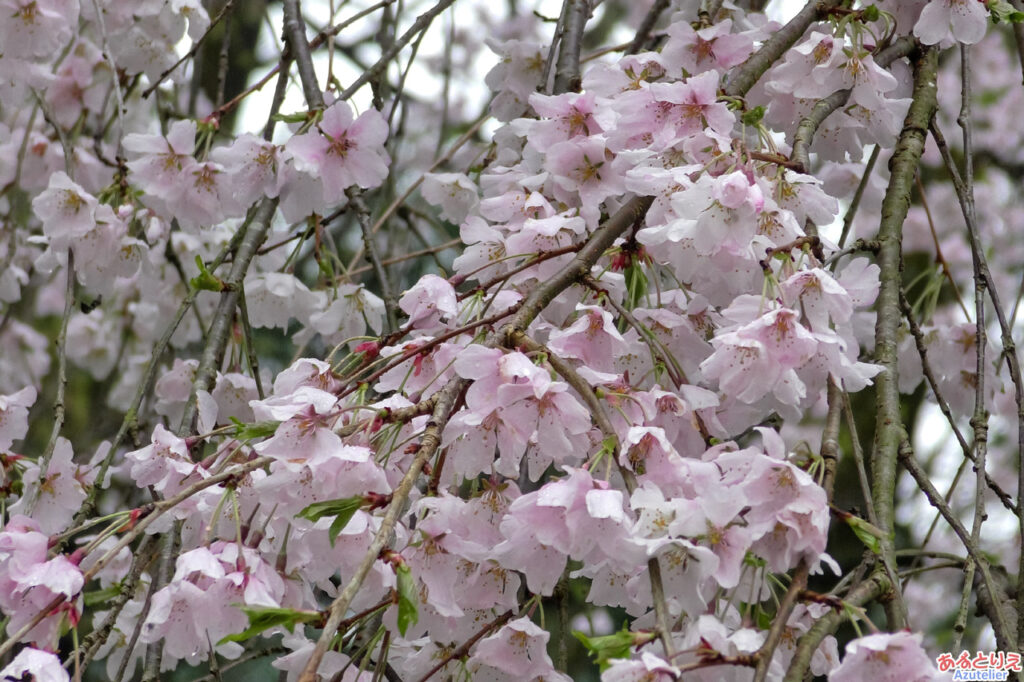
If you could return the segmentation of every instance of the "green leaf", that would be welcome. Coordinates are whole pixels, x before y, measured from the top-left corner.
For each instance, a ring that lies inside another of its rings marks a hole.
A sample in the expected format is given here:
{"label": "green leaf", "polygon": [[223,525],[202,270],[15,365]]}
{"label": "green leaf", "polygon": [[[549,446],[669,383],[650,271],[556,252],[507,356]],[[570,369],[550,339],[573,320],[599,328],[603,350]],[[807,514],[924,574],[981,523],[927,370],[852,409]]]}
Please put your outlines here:
{"label": "green leaf", "polygon": [[622,630],[613,634],[604,636],[588,637],[578,630],[572,633],[590,653],[602,671],[607,668],[611,659],[620,658],[629,658],[631,648],[648,642],[655,636],[651,633],[630,632],[624,625]]}
{"label": "green leaf", "polygon": [[635,258],[625,270],[625,281],[627,289],[628,308],[631,310],[637,307],[647,292],[648,288],[648,280],[642,268]]}
{"label": "green leaf", "polygon": [[262,438],[272,436],[281,422],[271,420],[256,422],[249,424],[244,423],[234,417],[230,418],[236,427],[235,433],[235,437],[245,441],[257,438]]}
{"label": "green leaf", "polygon": [[418,623],[418,588],[408,565],[403,563],[396,568],[398,594],[399,596],[397,622],[400,634],[404,637],[409,625]]}
{"label": "green leaf", "polygon": [[294,632],[295,625],[317,621],[321,618],[321,613],[314,611],[308,611],[274,607],[253,607],[239,606],[241,610],[246,613],[249,620],[250,627],[240,633],[228,635],[218,641],[218,645],[228,642],[237,642],[246,640],[259,633],[276,626],[284,626],[289,633]]}
{"label": "green leaf", "polygon": [[302,510],[295,516],[315,522],[322,518],[331,516],[335,517],[329,529],[329,538],[332,548],[337,535],[341,532],[358,509],[364,505],[364,499],[360,495],[355,497],[345,498],[313,503]]}
{"label": "green leaf", "polygon": [[220,292],[226,288],[225,282],[213,275],[207,268],[201,256],[196,255],[195,261],[199,269],[200,274],[190,280],[190,285],[193,289]]}
{"label": "green leaf", "polygon": [[881,546],[880,541],[886,534],[880,529],[874,526],[865,520],[851,514],[844,519],[861,542],[873,552],[877,555],[881,555]]}
{"label": "green leaf", "polygon": [[90,607],[101,605],[120,594],[122,589],[120,584],[116,584],[104,589],[84,593],[83,598],[85,606]]}
{"label": "green leaf", "polygon": [[987,0],[986,5],[990,12],[993,22],[997,24],[1001,22],[1012,23],[1019,23],[1024,21],[1024,12],[1018,11],[1009,3],[1005,0]]}
{"label": "green leaf", "polygon": [[272,116],[272,120],[279,122],[292,123],[305,123],[309,118],[309,112],[303,111],[290,114],[281,114],[279,113]]}
{"label": "green leaf", "polygon": [[766,110],[764,106],[758,105],[743,113],[741,119],[745,126],[755,126],[759,124],[763,118]]}

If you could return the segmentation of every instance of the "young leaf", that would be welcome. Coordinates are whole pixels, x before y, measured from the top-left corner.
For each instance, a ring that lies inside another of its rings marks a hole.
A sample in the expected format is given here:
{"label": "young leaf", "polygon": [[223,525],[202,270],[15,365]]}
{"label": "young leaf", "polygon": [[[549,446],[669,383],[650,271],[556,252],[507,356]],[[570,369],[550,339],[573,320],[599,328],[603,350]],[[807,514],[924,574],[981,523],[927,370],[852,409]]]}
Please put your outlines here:
{"label": "young leaf", "polygon": [[404,637],[409,625],[418,623],[418,591],[415,580],[412,575],[411,570],[407,564],[402,563],[398,565],[396,569],[398,594],[399,596],[397,621],[400,634]]}
{"label": "young leaf", "polygon": [[302,111],[289,114],[274,114],[271,119],[278,122],[293,123],[305,123],[310,117],[309,112]]}
{"label": "young leaf", "polygon": [[578,630],[571,633],[580,641],[593,657],[601,670],[607,668],[611,659],[618,658],[629,658],[631,648],[650,641],[654,635],[650,633],[631,632],[625,628],[613,634],[604,636],[588,637]]}
{"label": "young leaf", "polygon": [[115,597],[121,592],[122,588],[120,584],[116,584],[104,589],[83,593],[84,606],[90,607],[104,604]]}
{"label": "young leaf", "polygon": [[743,113],[741,117],[743,124],[750,126],[755,126],[759,124],[763,118],[766,110],[764,106],[758,105]]}
{"label": "young leaf", "polygon": [[635,309],[648,291],[648,280],[640,264],[634,259],[632,263],[625,269],[625,281],[627,289],[627,293],[628,309]]}
{"label": "young leaf", "polygon": [[211,273],[207,268],[201,256],[197,255],[195,261],[199,269],[199,275],[191,279],[189,283],[192,288],[198,290],[205,290],[217,292],[223,291],[226,288],[224,282]]}
{"label": "young leaf", "polygon": [[299,512],[296,516],[315,522],[321,518],[333,516],[334,520],[329,528],[329,539],[332,547],[337,536],[344,528],[355,513],[364,503],[364,498],[360,496],[351,497],[313,503]]}
{"label": "young leaf", "polygon": [[881,553],[880,539],[886,534],[882,531],[868,522],[853,515],[844,518],[847,523],[861,542],[873,552],[877,555]]}
{"label": "young leaf", "polygon": [[272,436],[281,422],[270,420],[246,424],[234,417],[229,417],[236,427],[235,433],[235,437],[244,441]]}
{"label": "young leaf", "polygon": [[1012,23],[1019,23],[1024,21],[1024,13],[1015,9],[1010,3],[1005,0],[987,0],[986,5],[990,12],[993,22],[997,24],[1001,22]]}
{"label": "young leaf", "polygon": [[218,645],[228,642],[237,642],[246,640],[259,633],[276,626],[284,626],[291,634],[296,624],[313,622],[321,618],[321,613],[314,611],[305,611],[274,607],[254,607],[238,606],[242,611],[246,613],[250,626],[242,632],[225,636],[218,641]]}

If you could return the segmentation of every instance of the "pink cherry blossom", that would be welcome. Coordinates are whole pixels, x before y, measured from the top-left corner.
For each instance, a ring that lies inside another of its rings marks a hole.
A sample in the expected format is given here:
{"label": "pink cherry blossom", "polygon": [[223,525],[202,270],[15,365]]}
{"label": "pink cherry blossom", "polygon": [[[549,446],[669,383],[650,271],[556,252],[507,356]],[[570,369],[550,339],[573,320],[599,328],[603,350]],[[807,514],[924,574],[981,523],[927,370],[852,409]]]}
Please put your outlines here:
{"label": "pink cherry blossom", "polygon": [[696,74],[711,69],[723,71],[743,62],[753,49],[753,41],[748,35],[732,34],[732,20],[726,20],[696,31],[686,22],[673,22],[668,29],[669,37],[661,51],[662,58],[670,68],[681,68],[686,74]]}
{"label": "pink cherry blossom", "polygon": [[315,302],[315,298],[305,284],[292,274],[277,272],[271,272],[253,276],[246,280],[246,301],[250,324],[254,327],[278,327],[286,329],[291,319],[296,318],[305,323],[312,313]]}
{"label": "pink cherry blossom", "polygon": [[48,189],[37,196],[33,201],[33,209],[43,223],[43,231],[50,239],[51,246],[56,249],[67,249],[95,227],[94,211],[97,207],[97,200],[61,171],[51,176]]}
{"label": "pink cherry blossom", "polygon": [[59,51],[67,43],[78,23],[79,5],[78,0],[0,0],[0,16],[4,16],[4,21],[0,23],[0,41],[4,46],[4,51],[10,56],[30,57],[50,55]]}
{"label": "pink cherry blossom", "polygon": [[6,451],[10,449],[14,441],[24,438],[28,430],[28,409],[35,403],[37,392],[34,386],[27,386],[12,394],[0,395],[0,451]]}
{"label": "pink cherry blossom", "polygon": [[984,35],[987,27],[987,14],[984,4],[975,0],[931,0],[921,11],[920,17],[914,26],[914,33],[925,44],[930,45],[947,42],[951,40],[971,44],[979,42]]}
{"label": "pink cherry blossom", "polygon": [[242,207],[246,207],[254,202],[261,196],[275,197],[279,193],[282,181],[278,171],[282,164],[280,148],[254,135],[245,134],[236,137],[230,146],[218,147],[210,151],[210,159],[221,166],[226,177],[225,182],[230,189],[232,202]]}
{"label": "pink cherry blossom", "polygon": [[409,325],[427,329],[437,326],[442,320],[453,321],[458,314],[458,305],[454,289],[449,281],[435,275],[426,275],[414,286],[403,294],[399,301],[399,307],[409,315]]}
{"label": "pink cherry blossom", "polygon": [[546,650],[549,633],[539,627],[527,618],[519,618],[506,624],[496,633],[481,640],[474,649],[468,664],[471,670],[482,668],[493,668],[500,672],[493,679],[533,681],[540,678],[554,682],[567,682],[570,678],[554,670],[553,664]]}
{"label": "pink cherry blossom", "polygon": [[442,207],[441,216],[456,224],[462,223],[479,202],[476,185],[463,173],[429,173],[425,175],[421,190],[422,197],[433,205]]}
{"label": "pink cherry blossom", "polygon": [[601,675],[601,682],[671,682],[678,679],[681,673],[677,668],[663,659],[648,651],[642,651],[639,660],[613,659],[612,663]]}
{"label": "pink cherry blossom", "polygon": [[543,118],[539,120],[531,119],[516,119],[512,124],[514,130],[525,138],[529,144],[542,151],[559,142],[566,141],[581,136],[595,135],[603,131],[594,118],[595,96],[593,92],[575,93],[565,93],[558,95],[546,95],[535,92],[530,95],[529,102],[535,112]]}
{"label": "pink cherry blossom", "polygon": [[853,640],[846,645],[846,654],[839,666],[828,675],[829,682],[852,682],[856,680],[872,679],[881,682],[894,682],[906,680],[925,682],[937,681],[948,678],[940,674],[923,648],[921,633],[902,632],[872,634]]}
{"label": "pink cherry blossom", "polygon": [[73,603],[85,583],[79,566],[63,555],[47,558],[48,537],[40,532],[38,523],[19,514],[11,519],[0,534],[0,610],[10,618],[7,624],[7,633],[12,635],[20,630],[41,612],[49,607],[56,597],[61,596],[67,601],[62,608],[53,611],[26,634],[22,640],[56,645],[58,632],[66,610],[77,616],[80,603]]}
{"label": "pink cherry blossom", "polygon": [[186,480],[194,475],[205,477],[209,475],[200,465],[192,461],[186,442],[169,431],[158,423],[153,431],[151,444],[141,449],[127,453],[125,457],[130,464],[130,473],[137,486],[142,487],[153,486],[155,490],[166,495],[173,495],[186,485]]}
{"label": "pink cherry blossom", "polygon": [[336,102],[324,111],[321,121],[311,131],[292,137],[284,146],[299,171],[310,173],[322,177],[324,200],[340,202],[347,188],[357,186],[366,189],[379,186],[387,176],[390,159],[383,147],[388,135],[387,123],[378,111],[370,109],[354,119],[350,106],[344,102]]}
{"label": "pink cherry blossom", "polygon": [[562,356],[580,359],[586,366],[607,372],[613,368],[615,357],[626,352],[629,347],[614,325],[612,315],[598,306],[577,305],[579,316],[571,326],[553,333],[548,344],[551,350]]}
{"label": "pink cherry blossom", "polygon": [[166,136],[133,133],[125,137],[123,145],[133,158],[126,164],[132,172],[132,180],[138,183],[145,192],[172,207],[187,193],[190,183],[194,183],[197,163],[193,156],[197,126],[193,120],[180,120],[172,123]]}
{"label": "pink cherry blossom", "polygon": [[67,529],[79,507],[86,498],[86,486],[90,485],[95,475],[88,466],[74,464],[71,442],[58,436],[45,473],[40,472],[40,466],[35,463],[29,464],[22,473],[22,482],[26,490],[38,489],[38,496],[24,495],[14,504],[9,507],[9,514],[27,514],[31,511],[32,518],[39,523],[39,528],[43,533],[56,534]]}
{"label": "pink cherry blossom", "polygon": [[809,330],[803,327],[796,311],[786,308],[777,308],[766,313],[744,326],[717,335],[711,340],[716,352],[701,364],[701,369],[708,379],[718,379],[720,388],[743,402],[752,403],[771,393],[784,404],[796,405],[806,394],[806,387],[794,371],[811,358],[817,347],[817,342]]}
{"label": "pink cherry blossom", "polygon": [[70,677],[61,664],[60,660],[55,654],[31,647],[26,647],[19,652],[10,663],[0,671],[0,678],[7,680],[15,680],[30,679],[36,682],[69,682]]}

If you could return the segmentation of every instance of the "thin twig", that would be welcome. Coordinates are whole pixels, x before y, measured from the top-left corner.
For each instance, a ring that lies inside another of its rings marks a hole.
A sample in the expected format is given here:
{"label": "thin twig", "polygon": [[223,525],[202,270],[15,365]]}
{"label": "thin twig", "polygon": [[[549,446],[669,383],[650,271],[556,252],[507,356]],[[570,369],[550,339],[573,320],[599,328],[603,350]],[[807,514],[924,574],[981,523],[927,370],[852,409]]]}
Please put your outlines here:
{"label": "thin twig", "polygon": [[[209,35],[232,8],[234,0],[227,0],[223,7],[213,19],[206,30],[200,38],[194,42],[189,50],[171,66],[164,70],[148,88],[142,92],[141,97],[146,100],[161,84],[164,80],[180,66],[195,55]],[[116,79],[116,71],[114,71],[114,76]],[[99,15],[99,8],[97,7],[97,12]],[[225,41],[227,34],[225,31]]]}
{"label": "thin twig", "polygon": [[376,63],[366,70],[347,88],[339,95],[339,99],[347,100],[360,88],[370,81],[376,79],[392,60],[418,33],[427,29],[434,18],[450,6],[456,0],[441,0],[437,5],[418,16],[410,28],[387,49],[383,53]]}
{"label": "thin twig", "polygon": [[[981,580],[990,595],[999,595],[998,587],[993,580],[987,559],[968,531],[949,505],[937,491],[916,459],[914,452],[908,441],[903,440],[899,449],[899,461],[911,475],[931,505],[940,512],[947,523],[958,537],[979,570]],[[1016,633],[1010,629],[1005,619],[1002,604],[1006,604],[1007,600],[1003,599],[996,602],[996,607],[987,613],[1000,649],[1016,651],[1017,647]]]}
{"label": "thin twig", "polygon": [[[876,144],[873,149],[865,166],[859,183],[844,216],[842,231],[837,245],[840,249],[844,248],[847,239],[851,231],[853,222],[861,202],[865,190],[870,180],[875,165],[880,153],[881,146]],[[835,266],[833,262],[833,271]]]}
{"label": "thin twig", "polygon": [[512,611],[508,611],[487,624],[458,647],[447,653],[429,670],[417,682],[426,682],[435,674],[441,670],[450,662],[454,660],[459,660],[467,656],[472,648],[478,641],[506,623],[515,615]]}
{"label": "thin twig", "polygon": [[[977,259],[980,276],[983,280],[999,324],[1004,355],[1014,388],[1014,398],[1017,409],[1018,449],[1017,455],[1018,479],[1017,503],[1018,531],[1024,535],[1024,506],[1021,501],[1024,494],[1024,382],[1022,378],[1019,360],[1011,328],[1006,318],[997,288],[989,270],[974,213],[971,196],[956,167],[937,122],[933,120],[930,129],[939,149],[957,194],[967,225],[973,253]],[[1024,594],[1024,552],[1020,552],[1017,589],[1019,594]],[[1024,607],[1018,613],[1016,632],[1024,634]]]}
{"label": "thin twig", "polygon": [[60,326],[56,340],[58,364],[56,394],[53,407],[53,421],[50,435],[44,450],[38,461],[40,478],[39,485],[31,487],[26,493],[29,497],[26,507],[30,516],[38,499],[37,495],[48,474],[49,464],[65,421],[66,413],[67,365],[67,334],[69,322],[74,309],[74,291],[76,276],[73,250],[69,248],[67,252],[65,303]]}
{"label": "thin twig", "polygon": [[[971,423],[974,437],[973,448],[976,477],[975,505],[971,536],[974,543],[979,543],[982,523],[985,517],[985,503],[984,499],[988,430],[988,413],[985,402],[985,377],[987,366],[985,349],[987,344],[985,321],[986,282],[981,271],[981,255],[972,242],[972,259],[975,290],[975,345],[976,357],[975,402]],[[957,120],[963,132],[964,170],[963,176],[966,204],[972,220],[976,220],[973,186],[973,147],[971,97],[970,45],[960,43],[962,93],[961,110]]]}
{"label": "thin twig", "polygon": [[630,55],[640,52],[647,44],[652,30],[657,23],[665,9],[669,6],[671,0],[655,0],[641,22],[632,41],[628,45],[625,50],[625,54]]}
{"label": "thin twig", "polygon": [[[913,316],[913,312],[910,303],[906,297],[905,292],[901,287],[900,296],[900,306],[915,342],[922,365],[923,374],[931,389],[941,412],[946,419],[963,453],[966,460],[974,461],[974,455],[970,446],[958,426],[947,401],[931,366],[923,333]],[[1004,491],[999,484],[986,474],[986,483],[1009,511],[1015,512],[1016,506],[1009,494]]]}
{"label": "thin twig", "polygon": [[[511,348],[522,348],[528,351],[544,353],[550,365],[578,394],[589,409],[590,415],[601,432],[604,442],[612,444],[609,456],[613,459],[630,497],[637,488],[634,473],[622,464],[619,438],[592,386],[565,360],[545,346],[538,343],[520,329],[514,329],[505,335],[505,345]],[[659,638],[669,659],[675,654],[675,646],[671,636],[671,622],[658,559],[653,557],[647,561]]]}
{"label": "thin twig", "polygon": [[[489,114],[485,113],[479,117],[475,123],[457,140],[453,144],[444,155],[435,160],[428,170],[424,171],[404,192],[391,203],[374,223],[371,231],[374,235],[394,213],[423,182],[427,174],[431,173],[453,156],[455,152],[476,135],[483,123],[489,119]],[[362,257],[362,252],[360,248],[353,256],[349,264],[348,271],[354,270],[358,262]]]}
{"label": "thin twig", "polygon": [[386,315],[387,327],[386,331],[390,332],[398,329],[397,300],[387,272],[382,262],[375,243],[370,221],[370,211],[363,199],[360,191],[352,187],[347,193],[350,203],[354,209],[356,218],[362,231],[364,251],[369,262],[373,269],[381,288],[381,297],[384,303]]}

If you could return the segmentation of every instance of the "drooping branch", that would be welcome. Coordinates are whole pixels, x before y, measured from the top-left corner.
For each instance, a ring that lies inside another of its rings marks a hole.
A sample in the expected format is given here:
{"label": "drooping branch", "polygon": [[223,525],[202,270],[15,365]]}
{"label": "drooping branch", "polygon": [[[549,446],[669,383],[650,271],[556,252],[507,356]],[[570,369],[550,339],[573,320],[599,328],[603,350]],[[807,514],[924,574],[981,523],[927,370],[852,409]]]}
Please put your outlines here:
{"label": "drooping branch", "polygon": [[[813,654],[824,639],[838,628],[845,616],[845,612],[833,610],[818,619],[812,627],[799,639],[796,650],[784,677],[784,682],[802,682],[808,672]],[[846,595],[842,602],[854,606],[862,606],[899,587],[891,584],[884,572],[876,571]]]}
{"label": "drooping branch", "polygon": [[650,37],[651,32],[664,11],[670,5],[670,0],[656,0],[644,17],[639,26],[633,39],[625,50],[625,54],[629,55],[638,53],[645,47]]}
{"label": "drooping branch", "polygon": [[321,109],[325,105],[312,62],[309,46],[305,34],[305,23],[302,16],[300,0],[284,0],[283,13],[284,36],[288,46],[289,51],[297,65],[306,101],[312,108]]}
{"label": "drooping branch", "polygon": [[730,72],[725,89],[726,96],[743,97],[760,78],[791,46],[797,42],[810,25],[821,17],[824,12],[841,4],[842,0],[811,0],[799,11],[796,16],[764,42],[762,46],[743,63]]}
{"label": "drooping branch", "polygon": [[425,430],[420,438],[420,444],[415,456],[401,481],[392,493],[392,500],[368,549],[349,581],[330,607],[324,628],[297,682],[314,682],[317,678],[317,670],[349,607],[380,553],[391,540],[391,536],[411,492],[419,477],[425,463],[435,454],[441,443],[441,433],[452,413],[456,400],[466,384],[466,380],[459,378],[449,382],[438,394],[433,412]]}
{"label": "drooping branch", "polygon": [[[468,383],[464,378],[451,379],[437,395],[433,413],[420,440],[420,444],[409,468],[392,494],[392,499],[370,546],[352,577],[330,607],[328,619],[310,657],[297,682],[314,682],[320,664],[344,615],[380,553],[390,541],[393,530],[424,465],[438,449],[442,432],[453,412],[456,400]],[[509,344],[515,331],[525,331],[528,326],[553,299],[587,273],[611,244],[637,220],[642,220],[653,201],[652,197],[638,197],[631,200],[590,236],[587,243],[566,267],[543,285],[532,291],[511,321],[499,333],[489,335],[487,345]]]}
{"label": "drooping branch", "polygon": [[875,362],[884,369],[876,377],[876,428],[871,459],[872,493],[879,526],[887,535],[880,540],[882,563],[890,573],[889,578],[895,594],[887,609],[890,628],[896,629],[904,627],[906,620],[905,606],[899,595],[894,573],[895,559],[893,542],[895,489],[899,445],[906,436],[900,413],[897,349],[901,314],[899,303],[901,280],[902,227],[910,206],[913,186],[923,149],[928,126],[936,109],[936,86],[937,52],[934,48],[923,48],[914,61],[914,77],[913,98],[890,162],[891,173],[888,187],[882,203],[877,262],[880,269],[880,288],[876,304],[877,312],[875,335]]}
{"label": "drooping branch", "polygon": [[[815,135],[826,118],[846,104],[852,92],[852,88],[837,91],[815,103],[811,110],[798,124],[793,141],[791,157],[802,168],[802,172],[809,172],[809,151]],[[892,44],[881,51],[873,60],[882,67],[886,67],[896,60],[909,55],[917,45],[913,37],[905,36],[898,39]],[[844,234],[848,231],[844,222]]]}
{"label": "drooping branch", "polygon": [[[931,132],[937,144],[957,194],[968,229],[973,257],[977,258],[980,275],[992,304],[1000,329],[1003,352],[1014,388],[1014,397],[1017,410],[1017,426],[1018,434],[1017,447],[1018,485],[1016,510],[1019,531],[1024,534],[1024,505],[1020,502],[1024,491],[1024,384],[1015,342],[1012,335],[1012,329],[1006,317],[999,293],[988,266],[973,209],[973,199],[959,172],[937,123],[932,121]],[[1018,568],[1018,591],[1024,587],[1024,553],[1022,551]],[[1024,635],[1024,609],[1018,609],[1017,637]]]}
{"label": "drooping branch", "polygon": [[580,66],[580,54],[585,27],[591,13],[590,0],[564,0],[565,24],[558,48],[558,58],[555,72],[554,93],[559,94],[571,91],[579,91],[581,83]]}
{"label": "drooping branch", "polygon": [[1010,621],[1004,616],[1004,606],[1010,603],[993,578],[988,560],[968,530],[935,488],[918,462],[913,449],[905,438],[899,445],[899,458],[901,463],[913,478],[932,506],[939,511],[949,526],[961,541],[977,568],[986,591],[989,595],[999,595],[994,601],[993,608],[986,612],[993,629],[999,648],[1003,650],[1017,651],[1017,638]]}
{"label": "drooping branch", "polygon": [[200,358],[190,396],[177,431],[180,438],[195,434],[195,420],[197,416],[197,393],[211,389],[230,337],[236,308],[238,304],[238,290],[242,287],[251,262],[267,235],[278,203],[277,199],[264,198],[257,206],[253,219],[239,245],[217,307],[208,332],[207,342]]}
{"label": "drooping branch", "polygon": [[339,99],[344,100],[348,99],[365,84],[374,80],[386,69],[388,65],[411,40],[419,33],[426,30],[435,18],[456,1],[454,0],[441,0],[437,5],[421,14],[404,34],[395,40],[392,44],[370,68],[365,71],[347,88],[339,95]]}

